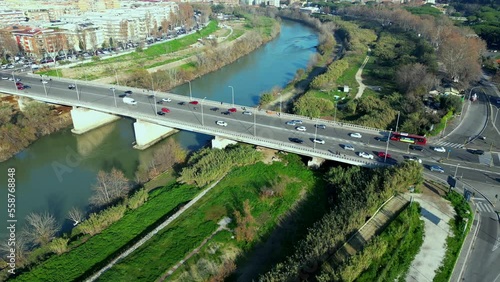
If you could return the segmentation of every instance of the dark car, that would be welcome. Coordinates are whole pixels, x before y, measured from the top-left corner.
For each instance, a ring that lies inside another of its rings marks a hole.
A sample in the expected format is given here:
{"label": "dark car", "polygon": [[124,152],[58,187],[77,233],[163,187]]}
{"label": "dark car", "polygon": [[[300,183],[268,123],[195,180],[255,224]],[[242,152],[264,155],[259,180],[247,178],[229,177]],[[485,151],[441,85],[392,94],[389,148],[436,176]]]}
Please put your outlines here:
{"label": "dark car", "polygon": [[29,89],[32,87],[28,85],[23,85],[23,89]]}
{"label": "dark car", "polygon": [[483,155],[484,153],[484,151],[483,150],[475,149],[469,149],[468,151],[473,154],[479,155]]}
{"label": "dark car", "polygon": [[124,92],[124,93],[128,95],[131,95],[133,92],[129,90]]}
{"label": "dark car", "polygon": [[321,129],[326,129],[326,125],[324,124],[316,124],[315,127]]}
{"label": "dark car", "polygon": [[302,139],[292,137],[288,139],[290,140],[289,141],[296,143],[301,144],[304,142]]}
{"label": "dark car", "polygon": [[179,102],[178,105],[185,105],[187,103],[185,102]]}
{"label": "dark car", "polygon": [[162,116],[165,115],[165,112],[161,111],[158,111],[157,114]]}
{"label": "dark car", "polygon": [[218,111],[220,109],[218,107],[214,107],[209,110],[215,111]]}
{"label": "dark car", "polygon": [[387,142],[389,138],[386,136],[382,137],[375,137],[375,140],[383,142]]}
{"label": "dark car", "polygon": [[221,114],[226,115],[230,115],[230,112],[228,111],[224,111],[226,112],[221,112]]}
{"label": "dark car", "polygon": [[410,149],[418,151],[423,151],[424,149],[424,147],[416,145],[410,145]]}
{"label": "dark car", "polygon": [[128,96],[125,94],[120,94],[119,97],[122,98]]}
{"label": "dark car", "polygon": [[163,102],[164,101],[161,100],[157,101],[157,104],[163,104]]}

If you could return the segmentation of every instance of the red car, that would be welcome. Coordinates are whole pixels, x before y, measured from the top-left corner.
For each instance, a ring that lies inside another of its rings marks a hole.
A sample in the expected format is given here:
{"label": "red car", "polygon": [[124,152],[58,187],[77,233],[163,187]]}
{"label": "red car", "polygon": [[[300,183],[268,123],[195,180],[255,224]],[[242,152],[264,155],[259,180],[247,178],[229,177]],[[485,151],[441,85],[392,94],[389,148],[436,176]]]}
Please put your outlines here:
{"label": "red car", "polygon": [[162,108],[161,111],[165,113],[169,113],[171,111],[167,108]]}
{"label": "red car", "polygon": [[24,84],[20,82],[16,82],[16,86],[21,86]]}
{"label": "red car", "polygon": [[234,113],[238,110],[235,108],[231,108],[227,110],[230,111],[228,112]]}
{"label": "red car", "polygon": [[200,104],[199,103],[198,101],[190,101],[189,104],[196,105]]}
{"label": "red car", "polygon": [[24,88],[24,86],[22,85],[17,85],[17,89],[19,90],[23,90]]}
{"label": "red car", "polygon": [[381,158],[388,157],[386,158],[391,158],[391,155],[389,154],[386,155],[385,152],[378,152],[378,156]]}

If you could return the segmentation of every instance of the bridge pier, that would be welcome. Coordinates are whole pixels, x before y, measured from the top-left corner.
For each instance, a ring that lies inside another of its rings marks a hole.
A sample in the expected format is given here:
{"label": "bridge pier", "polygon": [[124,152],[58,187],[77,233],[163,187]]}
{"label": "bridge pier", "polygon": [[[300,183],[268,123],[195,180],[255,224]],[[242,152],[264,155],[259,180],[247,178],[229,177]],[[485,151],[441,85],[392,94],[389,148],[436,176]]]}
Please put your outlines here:
{"label": "bridge pier", "polygon": [[236,144],[237,144],[237,142],[232,140],[223,138],[218,136],[214,136],[216,137],[212,140],[212,148],[223,149],[229,145]]}
{"label": "bridge pier", "polygon": [[324,158],[315,157],[311,157],[313,158],[309,161],[308,162],[308,167],[315,168],[319,168],[321,165],[325,160]]}
{"label": "bridge pier", "polygon": [[134,149],[144,150],[167,136],[178,132],[178,130],[168,127],[147,122],[141,120],[137,120],[134,124],[134,130],[136,142]]}
{"label": "bridge pier", "polygon": [[70,113],[72,118],[74,128],[71,131],[76,134],[82,134],[99,127],[117,120],[121,117],[89,109],[73,107]]}

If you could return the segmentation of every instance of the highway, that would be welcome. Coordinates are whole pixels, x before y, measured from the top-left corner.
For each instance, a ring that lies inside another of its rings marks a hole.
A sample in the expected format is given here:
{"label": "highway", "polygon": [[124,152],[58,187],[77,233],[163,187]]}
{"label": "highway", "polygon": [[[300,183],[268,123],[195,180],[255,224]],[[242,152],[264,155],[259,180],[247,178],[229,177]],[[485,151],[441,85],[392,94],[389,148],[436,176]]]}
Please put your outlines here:
{"label": "highway", "polygon": [[[269,114],[256,108],[246,107],[253,115],[243,115],[242,105],[234,105],[238,112],[227,115],[220,114],[231,108],[230,104],[222,104],[218,102],[198,100],[200,104],[196,105],[189,104],[189,97],[168,93],[142,92],[145,90],[65,79],[53,78],[43,85],[39,75],[14,74],[15,79],[20,78],[22,83],[32,88],[18,91],[13,81],[1,79],[0,88],[4,92],[32,95],[42,100],[47,98],[64,99],[66,105],[92,105],[108,109],[110,113],[117,113],[127,116],[138,114],[160,122],[164,121],[175,125],[176,122],[190,124],[200,129],[195,131],[215,135],[222,131],[251,137],[264,138],[272,142],[279,142],[286,145],[326,154],[339,154],[362,161],[367,161],[358,156],[359,152],[367,152],[373,154],[376,162],[383,164],[384,160],[376,156],[376,152],[385,151],[387,143],[376,140],[387,135],[387,131],[352,126],[324,120],[318,121],[292,115],[284,114],[280,116],[276,113]],[[426,146],[423,151],[414,151],[409,149],[409,144],[392,141],[388,145],[388,151],[392,156],[387,162],[392,163],[402,161],[409,156],[417,156],[422,159],[425,166],[436,164],[437,161],[447,159],[441,166],[445,169],[445,174],[453,174],[456,164],[460,162],[460,169],[466,178],[478,176],[477,169],[492,174],[491,179],[500,179],[498,168],[480,165],[480,156],[472,154],[463,149],[455,148],[446,148],[448,152],[442,153],[432,150],[433,143]],[[137,105],[129,105],[124,103],[120,97],[127,89],[133,91],[132,97],[137,101]],[[295,126],[286,125],[286,122],[293,119],[300,119],[306,128],[305,132],[296,131]],[[167,107],[171,111],[162,117],[155,113],[163,107]],[[162,105],[156,104],[162,98],[171,98],[171,102]],[[315,136],[324,140],[326,144],[319,144],[312,142]],[[301,144],[291,143],[290,138],[299,138],[305,142]],[[228,126],[224,128],[215,124],[219,120],[227,122]],[[355,151],[348,151],[343,149],[345,144],[353,145]],[[326,125],[326,129],[315,129],[315,123]],[[361,138],[350,137],[349,133],[361,133]],[[0,76],[5,77],[12,76],[12,73],[3,71]],[[77,84],[77,89],[72,90],[68,89],[68,84]],[[475,172],[464,172],[466,168]],[[479,165],[476,169],[472,164]],[[109,87],[116,87],[114,91]],[[181,101],[186,104],[180,106]],[[181,125],[178,129],[185,129]]]}

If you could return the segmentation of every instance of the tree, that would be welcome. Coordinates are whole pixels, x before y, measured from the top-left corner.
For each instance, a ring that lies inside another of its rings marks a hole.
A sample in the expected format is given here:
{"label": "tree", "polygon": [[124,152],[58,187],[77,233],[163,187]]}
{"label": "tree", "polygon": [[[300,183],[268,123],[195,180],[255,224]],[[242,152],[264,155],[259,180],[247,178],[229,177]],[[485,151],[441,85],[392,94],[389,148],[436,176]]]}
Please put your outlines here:
{"label": "tree", "polygon": [[115,168],[114,168],[108,173],[103,171],[99,171],[97,177],[97,183],[92,186],[92,189],[94,192],[90,199],[91,204],[96,206],[100,206],[110,204],[119,199],[125,197],[130,190],[131,189],[131,185],[128,180],[123,173]]}
{"label": "tree", "polygon": [[75,207],[72,207],[68,213],[68,219],[72,220],[73,222],[73,226],[75,226],[77,225],[84,220],[84,212],[79,209]]}
{"label": "tree", "polygon": [[7,31],[0,31],[0,43],[2,55],[5,59],[7,59],[7,55],[12,55],[16,54],[20,51],[17,43],[15,39],[11,33]]}
{"label": "tree", "polygon": [[396,72],[396,82],[402,93],[412,92],[417,89],[423,87],[427,93],[435,84],[436,80],[434,75],[430,73],[425,65],[419,63],[404,65],[399,68]]}
{"label": "tree", "polygon": [[169,170],[176,164],[183,161],[186,157],[186,153],[180,146],[173,138],[169,138],[166,143],[162,145],[154,151],[152,159],[149,166],[149,177],[154,178],[162,172]]}
{"label": "tree", "polygon": [[236,240],[240,241],[252,242],[256,234],[257,228],[256,221],[252,215],[249,201],[248,199],[243,202],[243,215],[241,215],[240,211],[236,210],[234,213],[236,220],[237,227],[235,228]]}
{"label": "tree", "polygon": [[31,242],[43,246],[50,242],[54,237],[59,228],[55,219],[53,216],[46,212],[41,214],[34,213],[30,213],[26,218],[27,226],[25,233]]}

